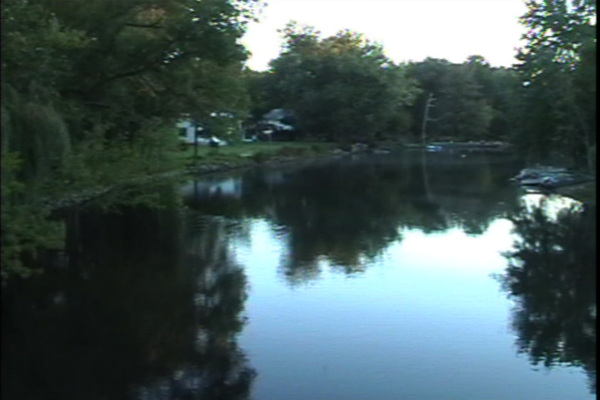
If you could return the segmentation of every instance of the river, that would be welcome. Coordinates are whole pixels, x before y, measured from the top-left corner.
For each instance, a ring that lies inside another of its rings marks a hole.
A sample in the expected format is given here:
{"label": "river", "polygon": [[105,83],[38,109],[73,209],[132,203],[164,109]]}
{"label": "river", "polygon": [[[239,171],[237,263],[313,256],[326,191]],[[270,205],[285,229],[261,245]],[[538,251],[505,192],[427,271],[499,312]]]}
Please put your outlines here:
{"label": "river", "polygon": [[27,280],[10,282],[2,293],[2,394],[4,399],[126,399],[130,400],[221,399],[289,400],[298,399],[458,399],[462,400],[595,399],[596,359],[595,204],[582,204],[566,197],[526,192],[508,181],[525,165],[522,160],[507,154],[409,153],[353,156],[208,176],[182,183],[169,182],[121,191],[57,215],[67,237],[65,251],[45,254],[38,260],[45,273]]}

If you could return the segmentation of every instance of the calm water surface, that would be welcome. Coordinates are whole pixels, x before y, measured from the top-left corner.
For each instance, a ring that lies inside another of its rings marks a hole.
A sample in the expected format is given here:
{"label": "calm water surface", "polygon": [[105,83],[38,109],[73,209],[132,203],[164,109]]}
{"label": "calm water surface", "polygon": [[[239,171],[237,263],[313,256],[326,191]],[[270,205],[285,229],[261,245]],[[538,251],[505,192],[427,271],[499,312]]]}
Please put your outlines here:
{"label": "calm water surface", "polygon": [[581,204],[565,197],[526,193],[507,182],[524,164],[506,155],[413,154],[360,156],[204,178],[184,184],[124,190],[86,207],[70,210],[62,216],[67,240],[66,252],[44,256],[44,276],[24,282],[14,282],[3,291],[2,362],[2,395],[9,399],[416,399],[594,399],[596,366],[595,205]]}

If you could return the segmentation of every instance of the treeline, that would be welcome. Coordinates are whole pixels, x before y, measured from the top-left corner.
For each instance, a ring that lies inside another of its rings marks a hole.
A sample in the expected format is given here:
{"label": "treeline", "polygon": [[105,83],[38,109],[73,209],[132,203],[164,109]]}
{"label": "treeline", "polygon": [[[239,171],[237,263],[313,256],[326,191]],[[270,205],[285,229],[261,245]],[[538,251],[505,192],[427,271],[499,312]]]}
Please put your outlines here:
{"label": "treeline", "polygon": [[[344,31],[330,37],[323,37],[312,28],[291,23],[283,31],[285,44],[282,54],[271,63],[271,70],[264,72],[248,72],[252,116],[256,121],[271,108],[286,107],[295,113],[297,125],[305,137],[339,141],[421,140],[425,130],[429,140],[450,137],[457,139],[483,140],[487,139],[508,140],[516,125],[517,111],[514,104],[520,84],[517,72],[511,69],[491,67],[482,56],[473,56],[460,65],[441,59],[428,58],[424,61],[399,64],[387,58],[381,45],[370,41],[360,34]],[[429,116],[425,119],[425,110],[428,99],[430,104]]]}
{"label": "treeline", "polygon": [[312,27],[290,23],[281,31],[284,43],[281,55],[270,63],[270,70],[263,72],[246,71],[252,119],[256,121],[270,109],[282,107],[294,112],[301,137],[345,142],[390,140],[394,141],[467,140],[499,140],[511,142],[524,151],[545,157],[558,150],[581,166],[595,169],[595,75],[596,67],[595,0],[529,0],[527,13],[520,20],[527,29],[525,46],[518,50],[517,63],[511,67],[493,67],[481,56],[475,54],[460,64],[442,59],[428,58],[420,62],[396,63],[385,56],[383,47],[354,32],[344,31],[326,38]]}
{"label": "treeline", "polygon": [[[382,46],[348,30],[326,38],[313,28],[290,23],[283,29],[284,47],[267,72],[255,72],[243,66],[249,54],[239,41],[263,4],[256,0],[4,0],[0,5],[2,14],[1,35],[2,193],[3,215],[2,243],[28,243],[13,254],[33,249],[49,229],[38,223],[42,197],[81,187],[100,185],[122,177],[170,169],[177,142],[174,123],[183,116],[208,124],[212,115],[226,115],[249,127],[271,109],[284,108],[293,112],[298,138],[335,141],[340,143],[453,139],[511,141],[527,152],[551,153],[556,148],[591,169],[595,164],[595,91],[596,65],[595,0],[527,0],[528,11],[521,21],[527,29],[526,44],[518,53],[519,63],[512,68],[492,67],[483,57],[474,55],[458,65],[433,57],[420,62],[396,63],[386,57]],[[14,256],[3,252],[2,265]]]}

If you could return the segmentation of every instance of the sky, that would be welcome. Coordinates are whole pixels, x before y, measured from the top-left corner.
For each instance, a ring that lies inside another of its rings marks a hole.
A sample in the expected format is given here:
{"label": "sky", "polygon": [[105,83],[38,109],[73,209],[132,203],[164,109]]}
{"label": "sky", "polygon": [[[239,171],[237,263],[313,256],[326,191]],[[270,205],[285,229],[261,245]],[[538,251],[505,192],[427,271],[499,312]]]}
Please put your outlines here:
{"label": "sky", "polygon": [[246,65],[252,69],[261,71],[268,69],[268,62],[277,57],[280,51],[282,40],[278,30],[283,28],[289,20],[294,20],[301,24],[314,26],[324,37],[333,35],[340,30],[347,29],[364,34],[369,39],[383,45],[386,56],[397,62],[421,61],[427,57],[444,58],[452,62],[461,63],[470,55],[481,55],[493,66],[509,66],[515,63],[516,48],[522,45],[520,39],[525,30],[517,20],[526,10],[523,0],[267,0],[267,6],[261,11],[259,23],[251,23],[242,41],[252,54]]}

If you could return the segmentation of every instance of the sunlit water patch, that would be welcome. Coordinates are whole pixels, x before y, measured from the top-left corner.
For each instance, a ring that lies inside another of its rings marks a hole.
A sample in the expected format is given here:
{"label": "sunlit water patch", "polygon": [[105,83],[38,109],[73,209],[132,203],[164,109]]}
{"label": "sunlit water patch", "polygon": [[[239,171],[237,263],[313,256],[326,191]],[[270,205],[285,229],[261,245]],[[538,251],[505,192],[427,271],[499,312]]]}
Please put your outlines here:
{"label": "sunlit water patch", "polygon": [[557,195],[551,195],[536,193],[529,193],[521,196],[521,200],[528,212],[531,212],[536,209],[541,209],[545,215],[555,221],[560,213],[568,210],[572,210],[576,212],[582,210],[583,204],[579,201],[568,197]]}

